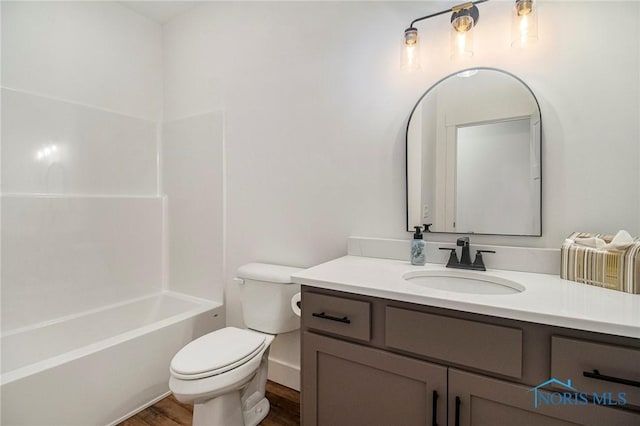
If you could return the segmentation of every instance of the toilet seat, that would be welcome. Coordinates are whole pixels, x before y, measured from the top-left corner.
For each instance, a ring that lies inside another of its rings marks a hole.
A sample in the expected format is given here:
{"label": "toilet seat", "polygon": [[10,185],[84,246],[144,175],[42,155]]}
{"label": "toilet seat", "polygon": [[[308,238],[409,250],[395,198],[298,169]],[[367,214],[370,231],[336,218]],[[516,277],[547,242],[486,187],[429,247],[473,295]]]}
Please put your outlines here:
{"label": "toilet seat", "polygon": [[171,361],[170,372],[173,377],[184,380],[195,380],[217,375],[230,371],[248,362],[264,349],[266,342],[266,335],[250,330],[227,327],[203,336],[189,343],[177,353]]}
{"label": "toilet seat", "polygon": [[[267,334],[263,334],[265,341],[264,347],[255,355],[242,364],[225,372],[215,374],[197,379],[191,379],[188,374],[186,379],[178,378],[171,368],[169,387],[177,399],[184,403],[200,403],[207,400],[240,388],[246,385],[256,374],[262,363],[266,362],[264,355],[273,341],[275,336]],[[261,333],[250,330],[247,331],[261,335]]]}

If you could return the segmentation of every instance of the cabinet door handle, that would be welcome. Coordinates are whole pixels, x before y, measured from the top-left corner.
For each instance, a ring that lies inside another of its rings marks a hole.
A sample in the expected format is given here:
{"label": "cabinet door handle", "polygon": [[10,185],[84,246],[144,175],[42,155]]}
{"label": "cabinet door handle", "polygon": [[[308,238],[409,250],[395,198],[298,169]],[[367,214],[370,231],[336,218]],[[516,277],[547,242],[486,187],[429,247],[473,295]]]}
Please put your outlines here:
{"label": "cabinet door handle", "polygon": [[455,422],[454,420],[455,426],[460,426],[460,411],[461,401],[460,397],[456,396],[455,399]]}
{"label": "cabinet door handle", "polygon": [[585,377],[616,383],[627,385],[629,386],[640,387],[640,382],[632,380],[611,376],[603,375],[596,369],[594,369],[593,372],[583,371],[583,376]]}
{"label": "cabinet door handle", "polygon": [[438,426],[437,421],[437,408],[438,392],[434,389],[432,396],[432,426]]}
{"label": "cabinet door handle", "polygon": [[324,313],[326,312],[323,312],[319,313],[312,313],[312,316],[333,321],[349,324],[351,323],[351,320],[346,316],[342,317],[331,316]]}

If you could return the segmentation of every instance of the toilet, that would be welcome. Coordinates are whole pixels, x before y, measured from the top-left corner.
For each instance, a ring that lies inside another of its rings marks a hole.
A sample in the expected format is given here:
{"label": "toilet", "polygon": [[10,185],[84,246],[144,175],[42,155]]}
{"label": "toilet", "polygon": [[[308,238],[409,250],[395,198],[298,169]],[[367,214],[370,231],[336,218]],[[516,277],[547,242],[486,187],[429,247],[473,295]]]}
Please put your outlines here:
{"label": "toilet", "polygon": [[298,329],[300,324],[298,316],[294,314],[291,304],[292,297],[300,291],[299,285],[291,282],[291,275],[301,269],[291,267],[258,263],[249,263],[237,269],[237,280],[240,284],[243,319],[248,329],[227,327],[205,335],[189,343],[178,352],[171,361],[169,386],[175,397],[182,403],[194,403],[193,426],[255,426],[265,418],[269,410],[269,403],[265,396],[265,389],[267,378],[269,348],[276,335]]}

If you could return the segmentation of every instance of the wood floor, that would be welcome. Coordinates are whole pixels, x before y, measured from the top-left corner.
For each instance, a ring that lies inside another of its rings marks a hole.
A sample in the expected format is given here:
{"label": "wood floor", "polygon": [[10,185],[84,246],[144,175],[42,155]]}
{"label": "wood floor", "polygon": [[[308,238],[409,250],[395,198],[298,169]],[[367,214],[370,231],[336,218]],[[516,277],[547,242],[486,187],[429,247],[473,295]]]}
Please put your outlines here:
{"label": "wood floor", "polygon": [[[117,426],[191,426],[192,420],[193,406],[180,403],[173,396],[169,396],[121,423]],[[270,403],[270,410],[268,416],[259,424],[263,426],[300,426],[299,392],[270,381],[267,384],[266,395]]]}

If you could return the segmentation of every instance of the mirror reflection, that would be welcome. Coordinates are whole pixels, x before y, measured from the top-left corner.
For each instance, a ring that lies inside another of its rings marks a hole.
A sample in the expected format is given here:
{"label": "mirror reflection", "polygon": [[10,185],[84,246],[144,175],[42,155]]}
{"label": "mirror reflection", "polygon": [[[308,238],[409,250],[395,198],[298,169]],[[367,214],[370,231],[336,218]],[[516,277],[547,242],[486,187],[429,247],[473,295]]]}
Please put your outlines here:
{"label": "mirror reflection", "polygon": [[540,210],[541,190],[540,155],[540,134],[541,118],[537,100],[529,88],[518,78],[504,71],[486,68],[478,68],[454,74],[441,80],[424,93],[412,111],[407,128],[407,231],[424,223],[432,223],[431,231],[437,232],[541,236]]}

